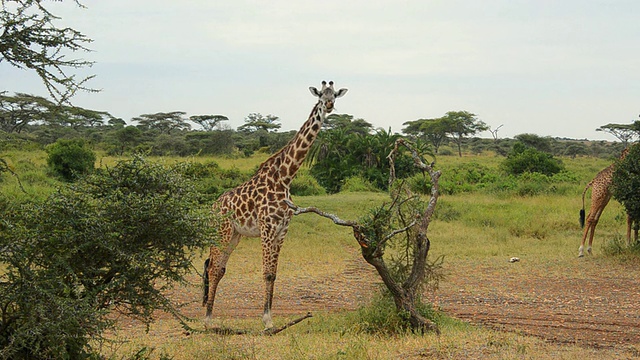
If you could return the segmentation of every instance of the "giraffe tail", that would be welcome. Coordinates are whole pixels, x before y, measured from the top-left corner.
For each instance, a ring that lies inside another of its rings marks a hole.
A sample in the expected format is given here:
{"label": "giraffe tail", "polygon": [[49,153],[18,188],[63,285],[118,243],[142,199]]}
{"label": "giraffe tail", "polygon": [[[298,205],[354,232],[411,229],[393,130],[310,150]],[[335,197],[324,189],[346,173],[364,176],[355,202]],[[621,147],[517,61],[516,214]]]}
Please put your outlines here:
{"label": "giraffe tail", "polygon": [[584,228],[586,215],[585,214],[585,195],[587,190],[591,187],[592,183],[593,182],[589,182],[586,186],[582,194],[582,209],[580,210],[579,219],[580,224],[581,228]]}
{"label": "giraffe tail", "polygon": [[210,258],[207,258],[204,263],[203,282],[203,288],[204,286],[203,295],[203,301],[202,306],[205,306],[207,302],[208,298],[209,278],[208,271],[208,267],[210,262]]}

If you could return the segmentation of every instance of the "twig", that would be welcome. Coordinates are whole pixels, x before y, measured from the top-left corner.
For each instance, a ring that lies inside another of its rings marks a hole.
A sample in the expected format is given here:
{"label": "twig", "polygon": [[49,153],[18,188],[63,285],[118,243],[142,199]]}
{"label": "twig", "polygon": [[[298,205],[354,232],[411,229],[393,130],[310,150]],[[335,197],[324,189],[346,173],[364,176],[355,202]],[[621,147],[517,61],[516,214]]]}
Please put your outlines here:
{"label": "twig", "polygon": [[410,224],[403,228],[394,230],[382,239],[379,243],[380,244],[382,244],[394,236],[400,233],[406,232],[409,229],[414,226],[417,222],[416,220],[415,220],[410,223]]}
{"label": "twig", "polygon": [[284,325],[284,326],[277,328],[271,328],[263,330],[262,333],[264,335],[270,335],[268,336],[274,335],[298,323],[308,318],[312,317],[311,311],[307,313],[307,314]]}

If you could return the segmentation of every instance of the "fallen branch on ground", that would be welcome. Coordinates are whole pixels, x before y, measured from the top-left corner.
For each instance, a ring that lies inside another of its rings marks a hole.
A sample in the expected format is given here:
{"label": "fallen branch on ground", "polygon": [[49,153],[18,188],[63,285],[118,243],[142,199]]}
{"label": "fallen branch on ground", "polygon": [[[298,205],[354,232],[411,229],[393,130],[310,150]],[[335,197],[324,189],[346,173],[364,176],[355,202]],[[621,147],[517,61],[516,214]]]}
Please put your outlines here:
{"label": "fallen branch on ground", "polygon": [[[282,326],[277,328],[273,328],[265,329],[259,332],[253,334],[260,335],[265,335],[269,336],[277,334],[290,327],[299,323],[304,320],[313,316],[310,311],[308,313],[301,317],[293,320],[286,324]],[[205,329],[204,333],[212,333],[220,335],[243,335],[250,334],[250,332],[246,330],[228,328],[224,327],[214,327]]]}

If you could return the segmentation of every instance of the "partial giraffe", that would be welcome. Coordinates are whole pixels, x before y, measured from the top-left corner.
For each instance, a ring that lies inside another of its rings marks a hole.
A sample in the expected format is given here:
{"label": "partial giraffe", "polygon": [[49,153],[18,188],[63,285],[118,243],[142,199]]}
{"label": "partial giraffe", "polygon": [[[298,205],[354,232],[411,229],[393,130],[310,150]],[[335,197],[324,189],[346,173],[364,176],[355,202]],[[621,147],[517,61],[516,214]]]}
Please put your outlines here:
{"label": "partial giraffe", "polygon": [[224,275],[229,257],[243,236],[261,238],[262,250],[263,277],[265,284],[264,309],[262,319],[266,328],[273,328],[271,309],[279,255],[293,212],[284,201],[290,199],[289,187],[297,171],[300,167],[319,132],[327,114],[333,111],[336,98],[343,96],[348,89],[334,90],[333,83],[323,81],[321,90],[310,87],[311,94],[320,98],[313,108],[308,119],[288,144],[261,164],[256,174],[248,181],[220,196],[213,207],[214,212],[222,215],[222,221],[219,225],[220,243],[210,248],[210,256],[205,262],[204,281],[205,287],[203,301],[206,311],[207,320],[211,320],[214,301],[218,284]]}
{"label": "partial giraffe", "polygon": [[[589,236],[589,240],[587,250],[588,254],[592,254],[592,244],[596,226],[603,211],[610,200],[612,195],[610,188],[612,182],[612,178],[615,168],[615,163],[599,172],[586,186],[582,194],[582,200],[583,206],[580,212],[580,225],[585,228],[579,250],[579,257],[584,257],[584,247],[587,236]],[[591,202],[589,214],[586,218],[586,228],[585,225],[585,194],[590,187],[592,188],[591,197]],[[628,215],[627,221],[628,223],[627,236],[627,240],[630,241],[630,225],[631,219]],[[626,147],[622,152],[619,159],[623,160],[630,151]]]}

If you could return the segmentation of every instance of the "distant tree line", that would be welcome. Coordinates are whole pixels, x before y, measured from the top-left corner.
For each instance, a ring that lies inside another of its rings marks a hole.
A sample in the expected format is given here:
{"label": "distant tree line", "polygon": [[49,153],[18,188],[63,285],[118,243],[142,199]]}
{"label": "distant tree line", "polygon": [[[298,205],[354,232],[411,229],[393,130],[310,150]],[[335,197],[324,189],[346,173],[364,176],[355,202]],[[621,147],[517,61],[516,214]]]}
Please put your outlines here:
{"label": "distant tree line", "polygon": [[[285,145],[294,136],[295,131],[280,132],[281,125],[277,116],[269,114],[251,113],[246,116],[243,124],[234,130],[227,125],[228,117],[220,114],[187,115],[184,111],[161,112],[142,114],[125,121],[106,112],[57,103],[36,95],[17,93],[12,95],[0,94],[0,136],[4,141],[0,142],[0,150],[16,147],[44,148],[60,139],[66,140],[81,139],[92,150],[120,156],[142,153],[159,156],[185,156],[204,155],[227,156],[250,156],[256,152],[273,153]],[[638,122],[630,125],[608,124],[597,130],[610,132],[620,139],[621,143],[543,137],[533,134],[520,134],[511,139],[499,139],[498,128],[493,130],[473,113],[466,111],[451,111],[440,117],[405,122],[402,134],[383,129],[375,129],[371,123],[348,114],[333,114],[328,117],[318,138],[307,159],[311,175],[327,192],[338,192],[346,182],[356,178],[375,189],[387,189],[388,163],[386,158],[397,137],[404,136],[414,141],[424,154],[429,147],[438,156],[490,153],[502,156],[516,169],[529,169],[525,163],[534,158],[545,163],[542,174],[554,168],[552,161],[546,164],[548,156],[581,156],[610,157],[617,156],[626,143],[638,137]],[[412,175],[413,169],[409,160],[400,156],[396,163],[399,177]],[[493,138],[479,138],[476,134],[490,129]],[[534,149],[542,154],[534,153],[526,148]]]}

